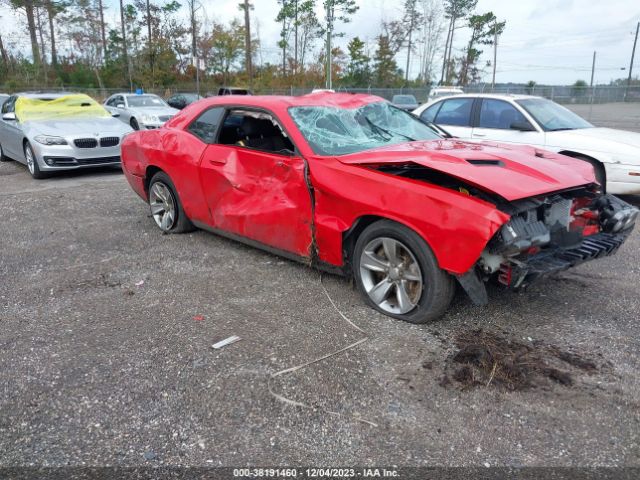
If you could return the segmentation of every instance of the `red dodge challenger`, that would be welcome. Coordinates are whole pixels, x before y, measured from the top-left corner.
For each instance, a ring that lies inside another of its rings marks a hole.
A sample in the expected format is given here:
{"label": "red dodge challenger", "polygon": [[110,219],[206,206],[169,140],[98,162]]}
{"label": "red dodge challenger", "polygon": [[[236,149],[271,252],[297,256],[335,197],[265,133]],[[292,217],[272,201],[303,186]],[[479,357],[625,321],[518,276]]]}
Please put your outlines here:
{"label": "red dodge challenger", "polygon": [[122,143],[122,162],[128,183],[150,206],[152,216],[162,232],[175,233],[201,228],[308,263],[315,267],[354,276],[358,288],[369,305],[391,317],[421,324],[442,315],[450,304],[457,281],[477,304],[487,303],[486,281],[494,280],[509,288],[521,288],[542,276],[615,252],[630,234],[639,211],[616,197],[602,193],[589,163],[524,146],[469,143],[446,137],[435,127],[375,96],[320,93],[297,97],[261,96],[227,96],[201,100],[189,106],[159,129],[133,132]]}

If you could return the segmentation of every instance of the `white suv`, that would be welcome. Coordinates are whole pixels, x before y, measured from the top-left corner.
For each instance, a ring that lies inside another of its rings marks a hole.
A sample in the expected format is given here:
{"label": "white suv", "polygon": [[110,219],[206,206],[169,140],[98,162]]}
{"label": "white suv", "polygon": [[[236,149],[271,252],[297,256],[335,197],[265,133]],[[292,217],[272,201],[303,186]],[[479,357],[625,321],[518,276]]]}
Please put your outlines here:
{"label": "white suv", "polygon": [[505,143],[528,144],[584,160],[593,165],[598,180],[610,194],[640,194],[640,133],[596,127],[564,107],[541,97],[521,95],[465,94],[440,99],[417,108],[413,113],[423,119],[441,126],[456,137],[469,140],[489,140]]}

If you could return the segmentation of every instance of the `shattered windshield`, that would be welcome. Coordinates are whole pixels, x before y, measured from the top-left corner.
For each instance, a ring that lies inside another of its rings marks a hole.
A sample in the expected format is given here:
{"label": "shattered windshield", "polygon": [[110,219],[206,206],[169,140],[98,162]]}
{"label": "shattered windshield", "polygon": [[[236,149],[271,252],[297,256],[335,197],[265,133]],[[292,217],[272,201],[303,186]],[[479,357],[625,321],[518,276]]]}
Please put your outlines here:
{"label": "shattered windshield", "polygon": [[356,109],[350,109],[335,107],[315,106],[293,107],[289,109],[290,115],[315,153],[321,155],[344,155],[381,147],[419,140],[433,140],[441,138],[431,128],[409,113],[397,108],[386,102],[378,102],[365,105]]}

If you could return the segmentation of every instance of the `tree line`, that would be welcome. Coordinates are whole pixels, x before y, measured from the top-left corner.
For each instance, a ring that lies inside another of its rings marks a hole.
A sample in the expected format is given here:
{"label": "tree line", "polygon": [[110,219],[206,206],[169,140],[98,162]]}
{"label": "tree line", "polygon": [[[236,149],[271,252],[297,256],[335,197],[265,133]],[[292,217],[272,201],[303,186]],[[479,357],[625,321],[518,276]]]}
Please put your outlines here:
{"label": "tree line", "polygon": [[[493,12],[476,13],[477,0],[404,0],[394,19],[382,21],[374,39],[349,38],[345,50],[337,45],[336,38],[344,37],[358,10],[356,0],[272,0],[277,7],[277,15],[271,21],[278,23],[280,34],[276,45],[263,45],[251,0],[240,0],[236,17],[226,23],[212,19],[201,0],[119,0],[116,12],[108,12],[103,0],[0,0],[13,11],[13,18],[28,32],[29,52],[21,38],[11,38],[0,31],[0,85],[7,89],[62,86],[105,88],[156,88],[193,86],[197,75],[204,85],[246,85],[257,90],[290,87],[319,87],[325,85],[328,64],[336,87],[393,87],[430,85],[435,83],[465,85],[476,82],[490,63],[480,64],[481,54],[505,28],[505,22],[498,22]],[[276,50],[278,61],[262,52]],[[456,48],[453,40],[464,41],[464,47]]]}

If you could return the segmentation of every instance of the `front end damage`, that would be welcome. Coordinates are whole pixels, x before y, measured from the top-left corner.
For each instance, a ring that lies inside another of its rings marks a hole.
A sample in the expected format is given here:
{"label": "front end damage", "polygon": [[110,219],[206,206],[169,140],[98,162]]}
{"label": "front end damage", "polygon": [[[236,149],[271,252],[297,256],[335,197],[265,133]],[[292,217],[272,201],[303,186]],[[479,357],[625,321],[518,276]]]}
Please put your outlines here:
{"label": "front end damage", "polygon": [[510,289],[521,289],[544,276],[573,267],[587,261],[614,254],[625,241],[633,229],[639,210],[614,196],[601,194],[593,187],[585,187],[568,191],[506,203],[497,207],[512,217],[502,226],[489,242],[474,267],[465,274],[457,278],[475,304],[487,304],[485,282],[493,280]]}

